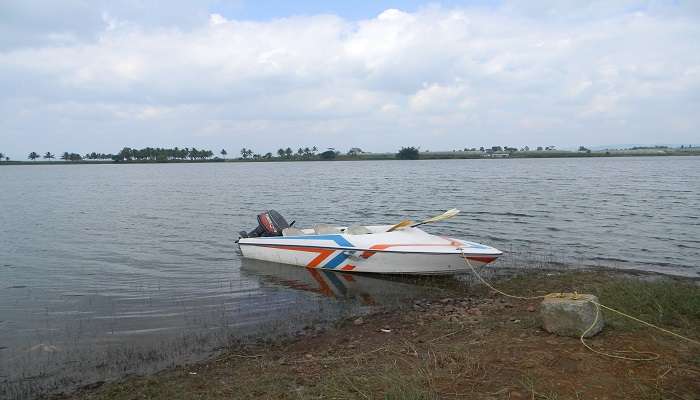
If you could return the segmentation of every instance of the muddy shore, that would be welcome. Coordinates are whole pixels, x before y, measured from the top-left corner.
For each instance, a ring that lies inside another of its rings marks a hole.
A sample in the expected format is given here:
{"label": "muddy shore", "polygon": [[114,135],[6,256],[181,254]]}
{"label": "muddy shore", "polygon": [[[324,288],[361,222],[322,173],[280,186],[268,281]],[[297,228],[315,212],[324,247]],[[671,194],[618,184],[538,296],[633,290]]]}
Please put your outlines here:
{"label": "muddy shore", "polygon": [[[606,313],[607,325],[603,332],[586,342],[594,348],[612,355],[659,357],[652,361],[631,361],[595,354],[584,347],[578,338],[559,337],[541,330],[537,310],[538,300],[524,301],[506,298],[480,285],[465,293],[462,287],[440,292],[439,297],[415,299],[399,308],[341,321],[329,328],[309,327],[296,335],[278,340],[236,345],[207,361],[180,366],[145,376],[131,376],[116,382],[96,382],[75,392],[53,395],[51,399],[153,399],[288,398],[431,399],[435,398],[514,399],[658,399],[662,398],[697,399],[700,395],[700,347]],[[541,273],[497,280],[499,288],[521,295],[535,295],[558,291],[595,292],[604,303],[696,339],[700,326],[700,288],[696,282],[650,276],[635,277],[617,272]]]}

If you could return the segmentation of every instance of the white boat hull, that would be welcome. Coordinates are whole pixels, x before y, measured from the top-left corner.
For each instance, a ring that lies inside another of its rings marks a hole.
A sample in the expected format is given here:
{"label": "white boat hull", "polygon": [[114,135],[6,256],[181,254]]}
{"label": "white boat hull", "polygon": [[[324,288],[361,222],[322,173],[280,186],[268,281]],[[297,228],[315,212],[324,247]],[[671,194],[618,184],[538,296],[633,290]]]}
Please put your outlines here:
{"label": "white boat hull", "polygon": [[249,238],[239,239],[239,245],[243,256],[248,258],[312,268],[330,269],[340,271],[388,274],[454,274],[470,270],[467,262],[475,267],[494,261],[502,253],[497,249],[476,243],[431,235],[417,228],[411,228],[404,231],[361,235],[352,235],[342,234]]}

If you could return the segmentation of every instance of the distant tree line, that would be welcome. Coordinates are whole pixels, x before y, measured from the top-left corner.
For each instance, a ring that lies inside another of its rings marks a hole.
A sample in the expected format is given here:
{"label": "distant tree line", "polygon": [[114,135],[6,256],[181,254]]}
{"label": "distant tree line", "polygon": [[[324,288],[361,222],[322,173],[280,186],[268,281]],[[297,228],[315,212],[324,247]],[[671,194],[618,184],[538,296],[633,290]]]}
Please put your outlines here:
{"label": "distant tree line", "polygon": [[181,160],[204,160],[211,159],[215,154],[210,150],[199,150],[195,148],[187,148],[180,149],[177,147],[171,149],[161,148],[153,148],[149,147],[141,149],[133,149],[125,146],[119,153],[111,157],[115,162],[136,160],[141,161],[158,161]]}
{"label": "distant tree line", "polygon": [[[240,152],[241,155],[240,160],[270,160],[274,158],[280,160],[331,160],[337,157],[340,153],[332,148],[320,153],[319,154],[317,146],[300,148],[295,151],[290,147],[284,148],[279,148],[276,152],[276,157],[270,152],[263,154],[255,153],[252,149],[242,148]],[[348,153],[349,155],[353,155],[353,148]],[[354,148],[354,150],[362,152],[359,148]]]}
{"label": "distant tree line", "polygon": [[[204,160],[212,158],[214,154],[211,150],[199,150],[195,148],[186,148],[180,149],[176,147],[172,149],[158,148],[153,148],[149,147],[141,149],[137,149],[126,147],[116,154],[109,154],[93,152],[82,155],[78,153],[70,152],[65,152],[60,156],[60,160],[69,161],[96,160],[112,160],[117,162],[134,160],[143,161],[194,160]],[[43,157],[36,152],[30,152],[27,159],[34,161]],[[44,159],[51,160],[56,156],[50,152],[46,152],[43,156]],[[0,161],[5,154],[0,153]],[[224,149],[222,155],[226,155]]]}
{"label": "distant tree line", "polygon": [[296,152],[289,147],[285,148],[287,149],[279,148],[277,151],[278,158],[285,159],[311,159],[316,158],[318,149],[315,145],[311,148],[307,147],[303,148],[299,147]]}
{"label": "distant tree line", "polygon": [[407,160],[415,160],[419,159],[419,149],[415,147],[402,147],[398,152],[396,155],[397,160],[398,159]]}
{"label": "distant tree line", "polygon": [[[201,150],[194,148],[156,148],[148,147],[140,149],[125,147],[116,154],[107,154],[94,152],[83,155],[76,153],[64,152],[60,159],[66,161],[99,160],[112,160],[116,162],[143,161],[158,161],[165,162],[175,160],[208,160],[215,156],[211,150]],[[321,153],[316,145],[311,147],[300,147],[295,151],[290,147],[277,149],[276,156],[269,152],[263,154],[257,153],[251,149],[243,147],[240,151],[240,160],[249,160],[260,161],[276,159],[281,160],[332,160],[338,157],[341,153],[333,148],[329,148]],[[420,151],[414,147],[407,147],[401,149],[396,157],[402,159],[417,159]],[[358,157],[366,153],[360,148],[354,147],[347,151],[346,155],[350,157]],[[37,152],[32,152],[27,156],[32,162],[42,157]],[[56,158],[54,154],[48,152],[42,158],[49,160]],[[219,153],[224,160],[229,153],[225,149],[221,149]],[[215,160],[222,160],[217,157]]]}
{"label": "distant tree line", "polygon": [[[515,147],[507,146],[493,146],[489,148],[481,147],[478,150],[476,147],[470,148],[466,147],[462,150],[465,152],[479,152],[487,154],[502,153],[512,153],[520,151],[523,152],[527,152],[531,151],[530,146],[524,146],[519,149]],[[402,147],[396,154],[397,159],[411,160],[420,159],[420,152],[419,148],[414,147]],[[538,146],[535,151],[555,151],[557,146],[545,146],[547,147]],[[591,150],[583,146],[579,146],[578,152],[591,153]],[[452,150],[452,152],[456,152],[459,150]],[[425,150],[427,154],[430,150]]]}
{"label": "distant tree line", "polygon": [[[112,160],[116,162],[141,161],[200,160],[208,160],[214,158],[214,152],[210,150],[191,148],[156,148],[148,147],[140,149],[125,147],[116,154],[107,154],[94,152],[83,155],[70,152],[64,152],[60,159],[66,161],[99,160]],[[296,160],[326,159],[331,158],[328,151],[318,154],[318,147],[312,147],[298,148],[296,152],[289,147],[277,150],[278,159]],[[269,160],[275,158],[270,151],[262,155],[254,152],[252,149],[242,148],[240,154],[242,160]],[[38,152],[30,152],[27,158],[34,161],[42,157]],[[50,161],[55,158],[54,154],[48,151],[42,158]],[[228,154],[224,148],[219,153],[224,160]],[[339,154],[333,150],[329,149],[334,156]],[[0,152],[0,161],[6,156]],[[362,151],[356,148],[349,153],[356,151]]]}
{"label": "distant tree line", "polygon": [[[222,158],[214,157],[214,153],[210,150],[191,148],[156,148],[148,147],[140,149],[125,147],[116,154],[109,154],[92,152],[83,155],[72,152],[64,152],[58,159],[68,162],[88,160],[111,160],[116,162],[145,161],[162,162],[187,160],[194,161],[223,161],[230,154],[223,148],[219,152]],[[291,147],[279,148],[275,153],[269,152],[262,154],[245,147],[240,150],[238,160],[249,161],[288,160],[332,160],[338,158],[345,159],[360,158],[379,159],[391,156],[385,153],[374,156],[356,147],[350,148],[343,157],[340,152],[333,148],[319,152],[317,146],[311,147],[300,147],[295,151]],[[556,146],[539,146],[532,149],[528,146],[519,148],[507,146],[500,146],[463,148],[464,152],[482,153],[483,157],[517,156],[516,152],[554,152],[551,156],[559,156],[574,153],[569,151],[557,151]],[[418,147],[408,146],[398,150],[394,157],[398,159],[413,160],[421,158],[421,154],[429,153],[429,150],[422,150]],[[37,152],[30,152],[27,158],[34,161],[42,158],[49,161],[57,158],[55,154],[47,152],[42,155]],[[648,149],[667,150],[669,146],[658,145],[656,146],[635,146],[626,150],[644,150]],[[579,146],[576,152],[590,154],[591,150],[584,146]],[[0,152],[0,162],[11,160],[4,153]],[[680,146],[680,149],[694,149],[692,145]],[[445,152],[438,153],[427,158],[440,158],[440,154]],[[521,155],[527,158],[531,153]],[[463,151],[455,149],[451,152]],[[538,157],[536,153],[532,156]]]}
{"label": "distant tree line", "polygon": [[[482,147],[478,148],[474,147],[470,148],[466,147],[462,150],[465,152],[473,152],[494,153],[498,153],[507,152],[507,153],[536,151],[557,151],[556,146],[540,146],[531,149],[528,145],[518,148],[509,146],[492,146],[489,148]],[[587,148],[583,146],[579,146],[578,151],[583,152],[589,153],[592,151]]]}
{"label": "distant tree line", "polygon": [[[94,160],[107,160],[112,159],[113,155],[112,154],[92,153],[88,153],[83,156],[77,153],[64,152],[60,157],[61,160],[68,161],[80,161],[85,159]],[[55,159],[56,157],[53,153],[47,152],[42,156],[36,152],[29,153],[27,158],[33,161],[42,158],[49,161]],[[0,161],[2,158],[2,153],[0,153]],[[9,161],[9,157],[4,160]]]}
{"label": "distant tree line", "polygon": [[60,158],[61,160],[68,161],[81,161],[83,158],[80,154],[76,153],[74,153],[64,152]]}

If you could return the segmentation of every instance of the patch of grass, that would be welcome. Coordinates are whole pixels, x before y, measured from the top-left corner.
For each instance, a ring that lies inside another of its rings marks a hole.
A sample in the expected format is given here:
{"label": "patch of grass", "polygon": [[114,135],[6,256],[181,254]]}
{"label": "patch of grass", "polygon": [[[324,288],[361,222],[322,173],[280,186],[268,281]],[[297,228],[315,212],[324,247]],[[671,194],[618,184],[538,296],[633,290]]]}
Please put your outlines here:
{"label": "patch of grass", "polygon": [[[601,286],[597,292],[601,303],[653,324],[687,330],[697,327],[700,322],[700,287],[688,283],[665,280],[654,282],[650,282],[631,279],[618,279]],[[617,327],[625,329],[633,329],[642,325],[626,318],[620,317],[611,312],[605,312],[606,317],[616,317],[608,319]]]}
{"label": "patch of grass", "polygon": [[[538,296],[558,292],[594,293],[601,303],[645,321],[656,325],[690,331],[700,325],[700,286],[690,282],[666,278],[649,281],[633,277],[627,277],[612,273],[589,272],[568,272],[560,273],[521,275],[496,282],[494,286],[508,293],[523,296]],[[606,320],[615,328],[627,330],[643,327],[641,324],[608,311],[602,310]]]}
{"label": "patch of grass", "polygon": [[513,295],[529,297],[536,296],[542,296],[550,293],[569,292],[576,292],[583,293],[590,292],[610,282],[614,278],[605,273],[587,272],[553,272],[547,273],[538,273],[522,274],[509,278],[496,280],[492,282],[496,288]]}

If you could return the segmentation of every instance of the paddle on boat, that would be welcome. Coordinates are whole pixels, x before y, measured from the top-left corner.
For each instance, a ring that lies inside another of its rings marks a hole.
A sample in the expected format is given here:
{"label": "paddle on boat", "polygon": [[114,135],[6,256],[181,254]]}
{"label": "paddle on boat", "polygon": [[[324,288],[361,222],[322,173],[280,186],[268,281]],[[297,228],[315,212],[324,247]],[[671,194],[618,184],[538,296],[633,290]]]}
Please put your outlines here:
{"label": "paddle on boat", "polygon": [[469,271],[463,257],[474,267],[495,261],[503,253],[492,247],[464,240],[432,235],[420,229],[419,225],[445,220],[457,214],[460,210],[452,209],[438,216],[416,223],[406,220],[394,225],[356,225],[347,227],[318,224],[306,230],[293,227],[295,220],[290,225],[275,209],[257,215],[259,226],[251,232],[241,231],[238,243],[243,256],[248,258],[313,268],[369,273],[396,274],[451,274]]}

